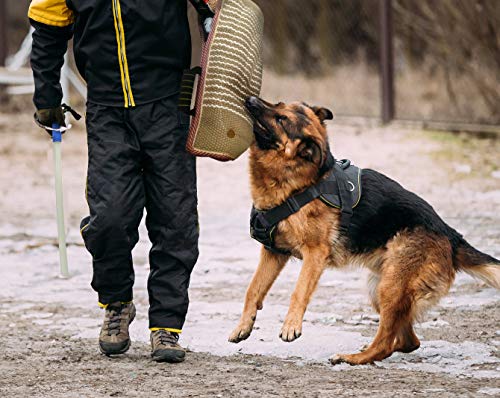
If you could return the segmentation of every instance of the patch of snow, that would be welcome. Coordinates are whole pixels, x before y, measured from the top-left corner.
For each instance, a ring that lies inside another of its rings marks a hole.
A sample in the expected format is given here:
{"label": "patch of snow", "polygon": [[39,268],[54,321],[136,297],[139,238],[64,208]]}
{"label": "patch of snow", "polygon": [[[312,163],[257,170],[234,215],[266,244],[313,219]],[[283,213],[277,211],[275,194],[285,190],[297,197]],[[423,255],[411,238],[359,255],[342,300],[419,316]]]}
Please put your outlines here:
{"label": "patch of snow", "polygon": [[500,395],[500,388],[492,387],[484,387],[479,390],[476,392],[483,394],[499,397]]}
{"label": "patch of snow", "polygon": [[447,308],[460,308],[460,307],[469,309],[474,308],[478,308],[482,306],[497,303],[500,299],[498,293],[495,289],[491,288],[485,288],[480,291],[475,293],[462,295],[449,295],[443,298],[440,303],[441,306]]}
{"label": "patch of snow", "polygon": [[434,320],[425,322],[418,324],[419,327],[424,328],[432,328],[430,329],[438,328],[449,325],[449,323],[445,321],[437,319],[438,320]]}
{"label": "patch of snow", "polygon": [[453,375],[458,375],[479,378],[500,378],[500,372],[498,370],[479,370],[474,367],[480,365],[491,364],[493,365],[500,364],[500,360],[493,354],[495,350],[491,347],[485,344],[474,342],[466,341],[459,343],[453,343],[439,340],[437,341],[423,341],[420,349],[410,354],[405,354],[397,353],[382,362],[377,362],[378,366],[389,369],[394,368],[428,372],[433,373],[447,373]]}
{"label": "patch of snow", "polygon": [[456,163],[454,163],[454,171],[458,173],[465,174],[470,174],[472,170],[471,166],[466,164]]}

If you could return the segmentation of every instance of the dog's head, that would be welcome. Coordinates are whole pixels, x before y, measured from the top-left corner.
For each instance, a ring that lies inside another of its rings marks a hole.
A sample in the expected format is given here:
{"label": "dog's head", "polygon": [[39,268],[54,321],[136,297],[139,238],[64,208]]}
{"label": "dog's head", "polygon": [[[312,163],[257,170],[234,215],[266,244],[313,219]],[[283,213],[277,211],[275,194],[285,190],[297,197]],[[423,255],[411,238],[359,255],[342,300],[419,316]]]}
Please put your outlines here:
{"label": "dog's head", "polygon": [[324,121],[333,119],[333,113],[326,108],[310,106],[304,103],[293,103],[289,104],[279,103],[274,105],[256,97],[249,97],[246,102],[246,107],[254,120],[254,132],[256,140],[254,148],[270,161],[275,161],[279,164],[285,162],[288,167],[298,168],[303,167],[320,169],[326,160],[329,149],[326,129]]}

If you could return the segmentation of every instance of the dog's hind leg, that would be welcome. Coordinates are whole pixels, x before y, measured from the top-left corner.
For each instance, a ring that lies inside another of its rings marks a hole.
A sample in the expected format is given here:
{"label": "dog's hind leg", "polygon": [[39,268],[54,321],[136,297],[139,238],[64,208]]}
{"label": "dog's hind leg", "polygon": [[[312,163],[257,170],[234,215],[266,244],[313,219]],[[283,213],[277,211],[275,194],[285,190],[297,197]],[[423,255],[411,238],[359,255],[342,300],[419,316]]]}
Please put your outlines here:
{"label": "dog's hind leg", "polygon": [[419,341],[412,328],[413,321],[431,305],[436,303],[448,290],[453,280],[454,274],[451,257],[451,247],[448,239],[435,236],[430,236],[422,232],[413,234],[399,235],[388,246],[387,256],[382,268],[381,280],[378,286],[378,300],[380,308],[380,323],[376,337],[367,349],[361,353],[350,355],[337,355],[330,360],[332,364],[344,362],[351,364],[364,364],[382,360],[390,356],[395,351],[410,352],[418,348]]}
{"label": "dog's hind leg", "polygon": [[411,312],[411,298],[405,295],[404,289],[394,287],[397,283],[397,279],[385,276],[379,286],[380,316],[379,328],[373,341],[366,350],[360,353],[349,355],[339,355],[334,357],[330,360],[332,364],[345,362],[353,365],[370,363],[384,359],[391,355],[394,351],[394,343],[399,332],[406,325],[411,322],[410,314]]}
{"label": "dog's hind leg", "polygon": [[397,335],[395,339],[394,344],[393,350],[404,353],[408,353],[412,352],[416,350],[420,347],[420,342],[413,329],[413,326],[411,322],[406,323],[408,324],[402,326]]}
{"label": "dog's hind leg", "polygon": [[263,309],[263,301],[269,290],[288,260],[290,256],[273,253],[262,247],[260,262],[246,293],[244,308],[238,325],[231,334],[228,340],[233,343],[237,343],[249,337],[256,319],[257,311]]}

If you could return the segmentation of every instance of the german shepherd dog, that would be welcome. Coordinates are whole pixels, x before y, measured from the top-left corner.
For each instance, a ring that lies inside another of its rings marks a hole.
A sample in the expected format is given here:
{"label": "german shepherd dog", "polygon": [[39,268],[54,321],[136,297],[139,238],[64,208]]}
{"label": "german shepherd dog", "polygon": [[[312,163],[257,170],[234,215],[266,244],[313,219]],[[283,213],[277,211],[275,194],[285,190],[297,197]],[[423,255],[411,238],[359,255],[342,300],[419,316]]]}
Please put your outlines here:
{"label": "german shepherd dog", "polygon": [[[247,291],[243,311],[238,325],[228,340],[237,343],[248,338],[251,334],[258,310],[262,309],[265,296],[291,256],[302,259],[303,264],[280,335],[282,341],[291,342],[301,336],[304,313],[321,276],[326,267],[340,267],[350,264],[362,265],[370,270],[369,287],[371,303],[380,316],[379,328],[373,342],[362,352],[348,355],[340,354],[331,358],[330,363],[368,364],[389,357],[396,351],[408,353],[419,348],[420,342],[413,329],[413,324],[420,315],[447,293],[458,271],[464,271],[500,290],[500,261],[475,249],[466,242],[459,233],[445,223],[427,202],[376,170],[364,169],[362,173],[362,197],[353,214],[348,232],[342,233],[339,227],[340,211],[323,203],[317,198],[279,224],[275,236],[275,247],[289,251],[290,255],[278,254],[262,248],[260,262]],[[333,118],[332,112],[324,108],[309,106],[305,103],[279,104],[274,105],[254,96],[246,100],[246,106],[254,120],[255,141],[250,150],[250,169],[251,191],[255,208],[262,210],[270,209],[281,204],[289,197],[318,182],[323,164],[329,150],[325,120]]]}

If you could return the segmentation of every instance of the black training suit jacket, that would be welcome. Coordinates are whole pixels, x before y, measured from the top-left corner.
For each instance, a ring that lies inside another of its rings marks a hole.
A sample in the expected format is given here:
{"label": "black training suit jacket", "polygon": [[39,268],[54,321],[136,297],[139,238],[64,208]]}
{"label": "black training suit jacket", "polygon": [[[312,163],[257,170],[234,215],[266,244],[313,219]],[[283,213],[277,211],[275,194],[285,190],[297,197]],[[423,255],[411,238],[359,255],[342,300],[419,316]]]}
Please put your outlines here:
{"label": "black training suit jacket", "polygon": [[178,92],[183,70],[190,66],[191,45],[186,0],[32,0],[28,14],[31,23],[34,28],[31,61],[35,83],[34,103],[38,109],[51,108],[60,105],[62,97],[60,82],[60,73],[68,40],[74,35],[74,52],[78,70],[87,83],[89,102],[110,106],[131,107],[163,98]]}

